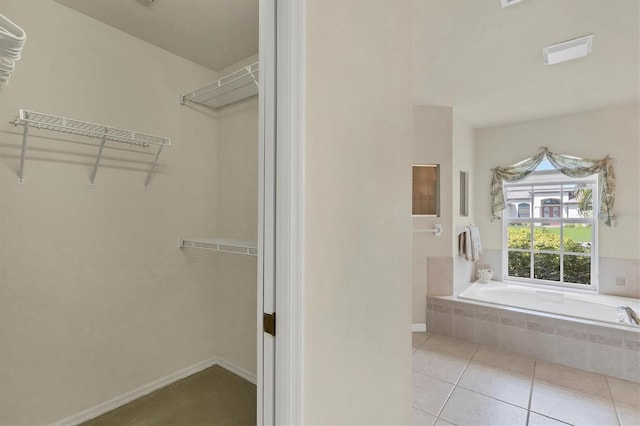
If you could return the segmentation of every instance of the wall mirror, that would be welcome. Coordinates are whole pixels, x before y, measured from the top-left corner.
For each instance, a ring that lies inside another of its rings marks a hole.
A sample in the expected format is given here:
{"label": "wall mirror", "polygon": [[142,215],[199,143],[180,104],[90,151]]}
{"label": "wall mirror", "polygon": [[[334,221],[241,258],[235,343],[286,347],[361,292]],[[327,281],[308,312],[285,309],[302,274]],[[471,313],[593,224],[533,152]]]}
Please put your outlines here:
{"label": "wall mirror", "polygon": [[431,164],[426,165],[412,165],[412,214],[416,216],[440,217],[440,200],[439,177],[439,165]]}
{"label": "wall mirror", "polygon": [[469,176],[468,172],[460,171],[459,176],[459,192],[460,198],[459,203],[460,207],[459,214],[462,217],[469,217],[469,205],[468,207],[469,199]]}

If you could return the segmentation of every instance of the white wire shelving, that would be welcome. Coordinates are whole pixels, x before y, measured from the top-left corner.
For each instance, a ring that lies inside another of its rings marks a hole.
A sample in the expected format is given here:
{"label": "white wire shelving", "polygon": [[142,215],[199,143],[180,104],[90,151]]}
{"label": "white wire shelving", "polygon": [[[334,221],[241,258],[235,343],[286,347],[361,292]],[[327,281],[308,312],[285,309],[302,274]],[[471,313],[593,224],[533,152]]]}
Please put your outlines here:
{"label": "white wire shelving", "polygon": [[222,78],[202,88],[181,96],[181,104],[192,102],[214,108],[219,108],[239,101],[254,96],[258,94],[259,74],[259,63],[256,62]]}
{"label": "white wire shelving", "polygon": [[254,241],[247,241],[219,238],[180,238],[180,248],[195,248],[218,251],[221,252],[246,255],[257,256],[257,243]]}
{"label": "white wire shelving", "polygon": [[22,147],[18,177],[20,183],[24,183],[24,166],[28,137],[30,128],[42,129],[100,139],[101,141],[93,171],[90,178],[90,187],[93,188],[98,167],[101,159],[104,146],[107,141],[117,142],[147,148],[154,146],[158,147],[154,160],[147,174],[144,187],[147,188],[153,171],[157,164],[162,148],[171,146],[170,138],[162,137],[100,124],[92,123],[28,110],[20,108],[19,115],[11,123],[24,126]]}
{"label": "white wire shelving", "polygon": [[21,57],[21,53],[26,40],[26,34],[24,30],[0,13],[0,88],[7,85],[11,74],[15,69],[15,64]]}

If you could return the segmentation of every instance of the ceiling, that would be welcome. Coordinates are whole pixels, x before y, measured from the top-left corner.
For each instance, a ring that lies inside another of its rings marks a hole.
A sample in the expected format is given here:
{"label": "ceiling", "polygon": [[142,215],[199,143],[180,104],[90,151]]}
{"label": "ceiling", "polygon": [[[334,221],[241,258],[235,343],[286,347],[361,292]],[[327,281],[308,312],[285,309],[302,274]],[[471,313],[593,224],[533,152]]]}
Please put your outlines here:
{"label": "ceiling", "polygon": [[[414,101],[420,105],[449,106],[474,127],[484,127],[557,115],[635,101],[639,99],[640,61],[640,2],[636,0],[526,0],[503,9],[498,0],[414,0]],[[593,33],[594,37],[592,55],[576,60],[554,65],[544,65],[542,61],[542,47]]]}
{"label": "ceiling", "polygon": [[[474,127],[484,127],[563,114],[639,100],[640,88],[640,2],[636,0],[525,0],[503,9],[499,0],[413,0],[414,100],[416,104],[453,107],[457,113]],[[58,2],[153,44],[214,70],[219,71],[258,52],[258,0],[55,0]],[[594,34],[593,49],[591,56],[551,66],[542,63],[542,47],[589,34]]]}
{"label": "ceiling", "polygon": [[54,0],[102,22],[215,71],[219,71],[258,52],[258,0],[93,0]]}

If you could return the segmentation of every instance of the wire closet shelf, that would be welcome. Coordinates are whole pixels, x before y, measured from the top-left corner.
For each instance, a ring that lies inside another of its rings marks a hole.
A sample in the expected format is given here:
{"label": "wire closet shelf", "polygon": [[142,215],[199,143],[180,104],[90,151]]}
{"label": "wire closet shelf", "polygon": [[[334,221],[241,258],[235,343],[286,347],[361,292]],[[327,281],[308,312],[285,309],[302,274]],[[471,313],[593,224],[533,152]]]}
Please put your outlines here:
{"label": "wire closet shelf", "polygon": [[181,104],[192,102],[214,108],[219,108],[239,101],[254,96],[258,94],[259,86],[259,63],[256,62],[222,78],[202,88],[181,96]]}
{"label": "wire closet shelf", "polygon": [[257,256],[257,243],[254,241],[245,241],[220,238],[184,238],[180,240],[180,248],[195,248],[218,251],[227,253],[248,255],[253,256]]}
{"label": "wire closet shelf", "polygon": [[24,183],[23,171],[29,128],[34,128],[66,133],[93,138],[102,139],[89,186],[93,188],[96,173],[106,141],[112,141],[147,148],[153,145],[158,147],[154,161],[148,173],[145,183],[145,189],[147,188],[151,174],[156,165],[163,147],[171,147],[171,138],[162,137],[101,124],[97,124],[84,121],[37,112],[24,109],[20,109],[19,114],[11,123],[24,126],[23,140],[19,173],[19,182]]}

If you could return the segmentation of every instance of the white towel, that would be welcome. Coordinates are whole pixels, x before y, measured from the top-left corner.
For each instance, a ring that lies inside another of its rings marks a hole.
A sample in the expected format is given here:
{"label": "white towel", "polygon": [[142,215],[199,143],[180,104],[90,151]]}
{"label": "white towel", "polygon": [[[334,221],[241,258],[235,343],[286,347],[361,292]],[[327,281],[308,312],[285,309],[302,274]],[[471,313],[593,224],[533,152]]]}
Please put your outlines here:
{"label": "white towel", "polygon": [[480,232],[478,226],[470,226],[469,231],[471,242],[471,257],[470,261],[475,261],[479,260],[482,253],[482,247],[480,237]]}
{"label": "white towel", "polygon": [[459,234],[458,242],[459,254],[464,255],[466,260],[471,261],[478,261],[482,252],[479,228],[476,226],[465,226],[463,231]]}

